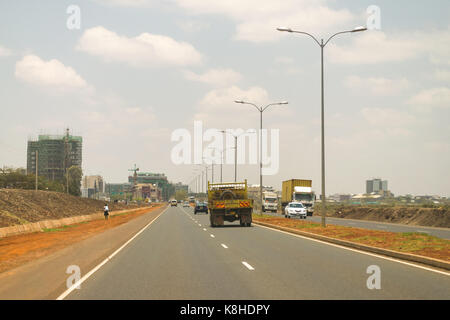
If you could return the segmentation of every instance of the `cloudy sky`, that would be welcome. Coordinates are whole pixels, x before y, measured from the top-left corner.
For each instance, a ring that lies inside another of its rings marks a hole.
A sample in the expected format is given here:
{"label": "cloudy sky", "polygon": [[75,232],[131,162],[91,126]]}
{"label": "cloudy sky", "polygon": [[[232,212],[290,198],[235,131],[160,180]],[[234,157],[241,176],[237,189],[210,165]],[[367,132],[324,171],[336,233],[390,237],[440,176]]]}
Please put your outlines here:
{"label": "cloudy sky", "polygon": [[[202,121],[203,129],[259,129],[259,113],[251,106],[232,103],[237,99],[244,99],[263,105],[278,101],[289,101],[289,105],[272,107],[264,112],[264,128],[279,129],[279,173],[264,177],[264,184],[280,188],[282,180],[293,178],[312,178],[314,190],[320,191],[320,49],[308,36],[277,32],[275,27],[287,27],[312,33],[319,38],[366,24],[372,17],[366,9],[374,4],[380,8],[381,29],[337,36],[325,48],[326,167],[327,193],[364,193],[366,178],[379,177],[389,180],[389,188],[396,194],[438,194],[450,197],[450,4],[447,0],[429,2],[399,0],[395,1],[229,0],[138,0],[28,1],[0,1],[0,166],[26,166],[26,141],[40,133],[61,134],[67,126],[84,139],[83,169],[86,174],[102,174],[108,182],[121,182],[127,179],[128,170],[136,163],[144,171],[166,173],[171,181],[189,183],[195,175],[195,165],[174,165],[170,153],[177,143],[170,140],[174,130],[183,128],[193,132],[194,120]],[[239,179],[247,178],[250,183],[259,183],[259,165],[243,164],[238,167]],[[226,164],[223,169],[224,180],[233,180],[234,167]],[[80,28],[72,28],[77,26],[77,12],[71,9],[74,4],[79,7]]]}

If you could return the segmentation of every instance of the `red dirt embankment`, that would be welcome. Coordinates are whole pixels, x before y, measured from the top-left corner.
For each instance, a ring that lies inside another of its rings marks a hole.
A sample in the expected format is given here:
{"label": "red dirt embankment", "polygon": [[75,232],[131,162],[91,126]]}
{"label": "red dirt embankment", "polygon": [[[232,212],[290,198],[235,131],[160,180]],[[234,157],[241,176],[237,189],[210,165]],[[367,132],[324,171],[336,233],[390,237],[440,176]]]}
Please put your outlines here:
{"label": "red dirt embankment", "polygon": [[45,231],[0,238],[0,273],[4,272],[19,266],[25,263],[48,255],[73,244],[105,231],[109,229],[114,228],[131,220],[160,208],[162,204],[151,207],[147,207],[129,213],[125,212],[108,218],[108,220],[100,219],[58,228],[45,230]]}
{"label": "red dirt embankment", "polygon": [[366,220],[414,225],[438,227],[450,227],[450,209],[446,208],[432,208],[410,207],[376,207],[342,206],[327,210],[328,216],[339,218],[358,219]]}
{"label": "red dirt embankment", "polygon": [[[7,227],[15,225],[36,222],[44,220],[59,219],[69,217],[98,213],[103,211],[104,201],[77,197],[63,193],[44,191],[9,189],[0,189],[0,227]],[[110,210],[115,211],[127,209],[137,208],[138,206],[134,204],[127,205],[121,204],[108,203]]]}

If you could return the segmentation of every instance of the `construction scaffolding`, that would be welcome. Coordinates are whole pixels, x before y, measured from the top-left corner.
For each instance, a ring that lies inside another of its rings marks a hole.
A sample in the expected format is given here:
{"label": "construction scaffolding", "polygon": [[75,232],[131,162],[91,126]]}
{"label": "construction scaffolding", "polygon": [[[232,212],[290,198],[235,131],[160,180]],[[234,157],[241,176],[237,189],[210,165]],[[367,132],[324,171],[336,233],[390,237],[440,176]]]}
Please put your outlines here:
{"label": "construction scaffolding", "polygon": [[[39,176],[45,176],[47,179],[52,180],[63,181],[66,170],[72,166],[77,166],[81,168],[82,164],[82,137],[70,135],[68,128],[65,135],[39,135],[37,140],[29,139],[27,149],[27,172],[30,174],[35,174],[36,170],[36,163],[38,166],[37,171]],[[36,158],[36,154],[38,155],[38,159]]]}

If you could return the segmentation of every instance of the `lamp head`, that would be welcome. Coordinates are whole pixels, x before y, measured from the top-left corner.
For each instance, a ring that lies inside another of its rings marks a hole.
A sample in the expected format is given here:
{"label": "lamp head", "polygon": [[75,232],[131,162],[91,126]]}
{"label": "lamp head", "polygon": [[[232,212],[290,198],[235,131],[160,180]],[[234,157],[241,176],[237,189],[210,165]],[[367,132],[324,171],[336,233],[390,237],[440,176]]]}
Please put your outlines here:
{"label": "lamp head", "polygon": [[357,32],[366,31],[367,29],[367,28],[363,26],[360,26],[355,28],[350,32]]}
{"label": "lamp head", "polygon": [[285,32],[292,32],[294,31],[290,28],[286,28],[285,27],[281,28],[277,28],[278,31]]}

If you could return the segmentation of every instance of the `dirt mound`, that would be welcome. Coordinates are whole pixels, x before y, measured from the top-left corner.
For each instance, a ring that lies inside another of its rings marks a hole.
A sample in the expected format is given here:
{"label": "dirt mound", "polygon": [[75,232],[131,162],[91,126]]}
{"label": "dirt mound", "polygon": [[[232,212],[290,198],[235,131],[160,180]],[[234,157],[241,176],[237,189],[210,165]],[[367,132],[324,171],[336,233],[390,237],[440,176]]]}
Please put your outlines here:
{"label": "dirt mound", "polygon": [[358,219],[384,222],[399,223],[403,224],[427,226],[440,227],[450,227],[450,210],[446,208],[432,208],[410,207],[366,207],[346,206],[342,206],[329,211],[329,216],[340,218]]}
{"label": "dirt mound", "polygon": [[[36,222],[44,220],[55,219],[90,214],[103,211],[104,201],[77,197],[63,193],[44,191],[9,189],[0,189],[0,227],[6,227],[14,225]],[[137,205],[131,205],[109,203],[108,205],[111,211],[120,210],[137,207]]]}

